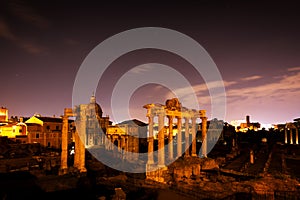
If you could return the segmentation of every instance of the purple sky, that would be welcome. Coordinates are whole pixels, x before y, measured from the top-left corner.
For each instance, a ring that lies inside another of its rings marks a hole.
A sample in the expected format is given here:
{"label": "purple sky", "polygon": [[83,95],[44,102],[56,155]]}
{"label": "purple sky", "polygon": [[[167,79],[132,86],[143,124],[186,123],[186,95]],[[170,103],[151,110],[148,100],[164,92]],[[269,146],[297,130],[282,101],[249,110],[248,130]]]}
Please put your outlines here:
{"label": "purple sky", "polygon": [[[173,29],[181,32],[193,38],[203,46],[213,59],[218,67],[226,86],[227,104],[226,122],[236,119],[244,119],[246,115],[250,115],[252,120],[264,123],[277,123],[290,121],[300,116],[299,102],[300,94],[300,13],[295,3],[287,1],[281,3],[253,1],[246,3],[235,1],[205,1],[175,5],[171,3],[158,4],[148,0],[142,4],[134,2],[119,4],[104,4],[89,2],[81,5],[72,1],[45,3],[37,1],[14,1],[0,3],[0,58],[1,64],[0,105],[9,108],[9,115],[30,116],[37,112],[45,116],[62,115],[64,107],[72,107],[72,90],[77,71],[85,58],[94,47],[110,36],[129,29],[152,26]],[[110,98],[114,84],[125,73],[134,66],[147,63],[156,62],[171,66],[186,76],[195,87],[202,109],[210,110],[210,100],[202,78],[197,76],[186,61],[173,54],[158,50],[140,50],[123,55],[113,63],[106,72],[100,83],[96,92],[97,99],[103,110],[105,115],[111,115]],[[131,98],[130,105],[131,116],[145,121],[146,110],[141,107],[145,104],[155,102],[164,103],[166,99],[172,96],[168,89],[155,84],[143,86],[136,91]]]}

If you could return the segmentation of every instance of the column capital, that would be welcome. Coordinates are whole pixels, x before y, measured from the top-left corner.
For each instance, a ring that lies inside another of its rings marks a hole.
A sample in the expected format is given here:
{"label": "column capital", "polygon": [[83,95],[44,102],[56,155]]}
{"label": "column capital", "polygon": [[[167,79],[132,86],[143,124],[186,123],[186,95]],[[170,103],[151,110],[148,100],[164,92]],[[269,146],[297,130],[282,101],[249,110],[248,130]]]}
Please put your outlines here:
{"label": "column capital", "polygon": [[173,115],[168,115],[166,116],[170,119],[174,119],[176,117]]}
{"label": "column capital", "polygon": [[151,113],[152,114],[147,114],[147,116],[145,117],[152,118],[155,116],[155,115]]}
{"label": "column capital", "polygon": [[190,117],[184,117],[185,120],[190,120],[192,118]]}

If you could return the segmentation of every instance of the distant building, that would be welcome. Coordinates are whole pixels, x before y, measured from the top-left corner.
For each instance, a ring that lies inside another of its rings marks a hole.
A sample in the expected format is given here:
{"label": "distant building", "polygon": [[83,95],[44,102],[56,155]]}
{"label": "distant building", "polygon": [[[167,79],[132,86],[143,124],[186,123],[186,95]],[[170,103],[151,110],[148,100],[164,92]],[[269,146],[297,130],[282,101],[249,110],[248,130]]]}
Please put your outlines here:
{"label": "distant building", "polygon": [[[128,120],[120,123],[116,125],[110,125],[107,129],[107,133],[106,131],[107,136],[116,147],[131,152],[138,153],[140,149],[140,138],[147,137],[147,124],[144,123],[138,120],[134,119],[135,120]],[[107,148],[110,149],[110,144],[106,145]]]}
{"label": "distant building", "polygon": [[[61,147],[62,124],[62,118],[50,117],[32,116],[32,117],[26,120],[25,123],[27,126],[27,137],[28,143],[39,143],[45,147],[54,148],[60,149]],[[74,126],[73,120],[69,120],[69,128],[68,126],[69,132],[68,130],[70,140],[69,142],[70,144],[73,140]]]}
{"label": "distant building", "polygon": [[[27,131],[27,127],[25,123],[23,123],[23,118],[20,118],[20,122],[17,117],[12,117],[9,121],[8,116],[8,109],[3,107],[1,107],[0,110],[0,137],[6,137],[12,139],[16,139],[17,137],[21,138],[25,136],[26,139]],[[24,142],[26,141],[21,141]]]}
{"label": "distant building", "polygon": [[8,122],[0,127],[0,136],[5,137],[12,138],[16,138],[18,136],[26,136],[27,134],[27,126],[24,122],[23,124],[23,120],[21,117],[20,122]]}
{"label": "distant building", "polygon": [[223,120],[219,120],[215,118],[207,122],[208,131],[207,134],[207,140],[210,141],[218,141],[220,137],[222,140],[223,138],[223,132],[224,122]]}
{"label": "distant building", "polygon": [[3,124],[4,124],[8,122],[8,109],[4,107],[1,107],[0,110],[0,125]]}
{"label": "distant building", "polygon": [[237,124],[231,124],[234,125],[236,127],[236,131],[243,132],[248,132],[246,131],[251,130],[258,131],[260,129],[261,125],[259,122],[250,122],[250,117],[248,114],[246,117],[246,122],[239,123],[241,124],[238,127]]}
{"label": "distant building", "polygon": [[85,111],[86,121],[86,138],[85,143],[86,147],[91,147],[95,145],[103,145],[104,143],[104,134],[106,133],[107,129],[107,128],[111,123],[108,116],[103,117],[103,113],[102,109],[98,103],[96,103],[96,99],[94,95],[92,95],[90,99],[90,100],[89,104],[82,104],[74,111],[78,113],[78,108],[79,110],[83,110]]}

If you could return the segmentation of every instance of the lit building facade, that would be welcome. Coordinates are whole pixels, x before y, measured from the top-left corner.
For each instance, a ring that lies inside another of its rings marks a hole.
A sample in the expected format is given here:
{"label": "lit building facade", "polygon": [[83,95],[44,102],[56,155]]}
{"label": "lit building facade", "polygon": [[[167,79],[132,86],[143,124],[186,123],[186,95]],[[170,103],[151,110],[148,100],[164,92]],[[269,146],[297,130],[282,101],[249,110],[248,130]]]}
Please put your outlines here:
{"label": "lit building facade", "polygon": [[[62,118],[48,117],[34,116],[24,121],[27,126],[27,139],[28,143],[39,143],[42,145],[46,147],[59,149],[61,148],[62,126],[62,122],[63,124]],[[69,142],[70,144],[73,140],[74,126],[73,120],[69,120],[68,127],[68,134]]]}

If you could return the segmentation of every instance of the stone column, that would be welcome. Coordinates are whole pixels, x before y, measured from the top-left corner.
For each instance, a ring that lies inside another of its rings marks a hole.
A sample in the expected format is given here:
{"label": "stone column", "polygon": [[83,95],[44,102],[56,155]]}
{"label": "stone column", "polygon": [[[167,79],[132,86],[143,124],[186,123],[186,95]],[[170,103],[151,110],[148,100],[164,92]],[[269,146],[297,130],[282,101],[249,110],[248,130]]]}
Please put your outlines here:
{"label": "stone column", "polygon": [[121,139],[121,149],[124,150],[125,150],[125,136],[122,136]]}
{"label": "stone column", "polygon": [[287,128],[285,126],[285,144],[287,144]]}
{"label": "stone column", "polygon": [[80,138],[80,142],[79,146],[80,150],[79,171],[82,172],[86,172],[85,163],[85,152],[86,134],[86,117],[85,112],[81,111],[80,114],[80,130],[78,131],[79,133]]}
{"label": "stone column", "polygon": [[185,157],[191,156],[189,154],[189,119],[187,116],[185,119]]}
{"label": "stone column", "polygon": [[67,164],[68,150],[68,116],[63,116],[62,134],[62,144],[61,142],[62,147],[60,148],[62,148],[61,157],[61,170],[63,171],[67,169],[68,168]]}
{"label": "stone column", "polygon": [[164,166],[165,162],[165,157],[164,140],[164,114],[160,113],[158,116],[158,132],[159,130],[158,137],[158,165],[160,166]]}
{"label": "stone column", "polygon": [[207,157],[207,117],[201,117],[202,123],[202,155],[203,157]]}
{"label": "stone column", "polygon": [[178,117],[177,120],[177,131],[178,129],[177,134],[177,157],[180,157],[182,154],[182,132],[181,128],[182,124],[181,120],[182,121],[181,117]]}
{"label": "stone column", "polygon": [[150,164],[154,164],[153,151],[154,145],[153,130],[153,117],[151,114],[149,117],[148,115],[149,123],[149,129],[148,144],[148,162],[146,163]]}
{"label": "stone column", "polygon": [[196,151],[196,119],[194,116],[192,119],[192,154],[191,152],[192,156],[197,156]]}
{"label": "stone column", "polygon": [[254,164],[254,154],[253,150],[250,150],[250,163],[253,164]]}
{"label": "stone column", "polygon": [[170,160],[173,159],[173,118],[175,117],[171,116],[168,116],[169,122],[169,129],[168,144],[168,156]]}
{"label": "stone column", "polygon": [[78,132],[79,127],[80,126],[76,127],[76,131],[74,136],[75,142],[75,149],[74,162],[74,166],[75,168],[79,168],[80,152],[80,140]]}
{"label": "stone column", "polygon": [[298,144],[298,128],[296,126],[296,144]]}
{"label": "stone column", "polygon": [[293,144],[293,130],[294,129],[290,128],[290,144]]}
{"label": "stone column", "polygon": [[132,152],[129,151],[129,139],[127,134],[126,136],[126,140],[125,138],[126,142],[125,141],[126,145],[125,143],[126,154],[126,159],[130,159],[132,156]]}

